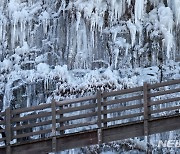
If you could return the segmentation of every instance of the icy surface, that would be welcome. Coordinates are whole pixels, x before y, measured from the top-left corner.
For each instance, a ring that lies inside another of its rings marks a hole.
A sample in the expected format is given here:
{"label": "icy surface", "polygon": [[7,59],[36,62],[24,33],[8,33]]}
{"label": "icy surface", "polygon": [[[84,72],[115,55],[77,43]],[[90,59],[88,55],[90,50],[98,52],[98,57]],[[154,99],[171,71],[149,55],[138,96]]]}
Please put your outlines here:
{"label": "icy surface", "polygon": [[180,41],[180,30],[179,26],[180,22],[180,0],[7,0],[1,0],[0,3],[0,100],[0,109],[3,110],[8,107],[16,108],[33,106],[43,103],[50,103],[53,96],[57,100],[80,97],[80,96],[91,95],[100,89],[108,91],[127,88],[142,85],[144,81],[151,83],[180,78]]}

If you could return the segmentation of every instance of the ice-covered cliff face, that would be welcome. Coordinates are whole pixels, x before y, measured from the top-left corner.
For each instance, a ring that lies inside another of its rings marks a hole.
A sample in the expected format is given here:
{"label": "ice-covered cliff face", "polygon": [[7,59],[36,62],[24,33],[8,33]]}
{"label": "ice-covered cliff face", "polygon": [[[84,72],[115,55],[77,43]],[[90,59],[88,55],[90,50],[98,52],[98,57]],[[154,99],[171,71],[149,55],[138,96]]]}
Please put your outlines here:
{"label": "ice-covered cliff face", "polygon": [[179,50],[179,33],[180,11],[179,12],[180,2],[177,0],[8,0],[1,0],[0,5],[0,39],[1,43],[0,48],[1,62],[6,58],[12,59],[18,57],[18,61],[23,61],[23,58],[26,58],[27,69],[33,68],[37,63],[44,62],[50,65],[67,64],[69,69],[80,68],[93,68],[96,62],[100,60],[102,64],[108,64],[114,68],[119,68],[123,64],[135,66],[148,66],[166,62],[170,59],[174,59]]}
{"label": "ice-covered cliff face", "polygon": [[[0,0],[0,69],[1,73],[0,78],[0,101],[4,106],[15,105],[18,101],[19,106],[28,106],[46,102],[56,89],[58,95],[65,95],[66,91],[73,94],[85,89],[90,92],[94,91],[84,87],[85,85],[98,86],[99,82],[97,78],[101,76],[102,84],[109,83],[111,78],[106,73],[99,76],[96,72],[92,72],[86,75],[87,71],[83,71],[77,75],[77,71],[68,73],[68,70],[80,69],[91,70],[95,68],[111,68],[111,70],[118,70],[124,68],[131,68],[155,66],[162,66],[168,63],[168,61],[178,59],[180,46],[180,31],[179,27],[180,21],[180,0]],[[111,82],[109,87],[117,87],[117,85],[122,85],[123,81],[118,83],[118,79]],[[82,79],[78,78],[82,75]]]}

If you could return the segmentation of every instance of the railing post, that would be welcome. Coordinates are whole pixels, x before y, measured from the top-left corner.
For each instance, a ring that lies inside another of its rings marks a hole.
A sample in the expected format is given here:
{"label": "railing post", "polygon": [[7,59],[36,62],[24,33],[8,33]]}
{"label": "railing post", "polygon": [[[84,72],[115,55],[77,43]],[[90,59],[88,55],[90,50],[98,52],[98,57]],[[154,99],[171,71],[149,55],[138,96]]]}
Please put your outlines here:
{"label": "railing post", "polygon": [[56,152],[56,103],[54,99],[53,100],[51,104],[52,112],[52,152]]}
{"label": "railing post", "polygon": [[[60,119],[63,118],[63,113],[60,112],[63,110],[63,105],[61,105],[59,106],[60,114]],[[64,130],[61,130],[60,133],[60,135],[64,135]],[[64,122],[60,122],[60,127],[64,126]]]}
{"label": "railing post", "polygon": [[144,105],[143,103],[144,109],[144,135],[147,136],[149,135],[149,129],[148,131],[149,125],[148,127],[149,113],[149,103],[148,92],[149,92],[148,88],[148,84],[145,82],[144,81],[143,88],[143,93]]}
{"label": "railing post", "polygon": [[6,154],[11,154],[11,147],[10,143],[11,141],[11,110],[9,106],[5,111],[5,127],[6,141]]}
{"label": "railing post", "polygon": [[98,119],[98,124],[97,122],[98,126],[98,133],[97,131],[98,135],[97,133],[98,137],[98,144],[102,144],[102,116],[101,118],[102,113],[101,106],[102,108],[101,103],[102,100],[101,91],[97,91],[97,107],[98,107],[97,111]]}
{"label": "railing post", "polygon": [[[103,111],[107,111],[107,105],[105,105],[103,104]],[[105,114],[107,113],[103,114],[103,120],[106,120],[107,118],[107,114]],[[105,103],[106,103],[107,99],[108,98],[103,98],[103,103]],[[105,122],[103,123],[105,128],[107,127],[107,122]]]}
{"label": "railing post", "polygon": [[149,124],[148,122],[150,117],[149,114],[149,100],[150,100],[148,96],[148,93],[151,91],[149,91],[147,82],[144,82],[143,85],[143,94],[144,104],[143,102],[144,110],[144,135],[147,139],[147,152],[149,152]]}

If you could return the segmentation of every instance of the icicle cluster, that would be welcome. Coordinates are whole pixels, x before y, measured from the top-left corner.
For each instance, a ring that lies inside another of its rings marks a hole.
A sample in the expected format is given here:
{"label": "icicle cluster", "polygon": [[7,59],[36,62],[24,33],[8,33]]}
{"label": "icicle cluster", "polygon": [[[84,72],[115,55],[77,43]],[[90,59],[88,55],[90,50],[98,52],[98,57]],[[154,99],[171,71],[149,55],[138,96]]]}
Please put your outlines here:
{"label": "icicle cluster", "polygon": [[[5,103],[9,104],[14,98],[6,96],[9,92],[13,95],[16,88],[11,92],[9,91],[16,84],[21,87],[24,93],[23,97],[28,97],[27,103],[29,107],[32,99],[31,93],[36,93],[35,88],[38,84],[45,85],[39,91],[47,91],[46,96],[40,94],[37,99],[43,100],[50,96],[49,89],[53,89],[48,85],[52,85],[62,90],[64,85],[60,87],[57,83],[62,82],[60,74],[53,75],[46,77],[49,73],[51,74],[58,67],[66,65],[68,70],[81,69],[90,70],[99,68],[103,70],[109,68],[117,70],[121,69],[142,67],[157,66],[161,69],[164,64],[178,57],[180,49],[179,36],[180,11],[179,13],[180,2],[176,0],[171,1],[155,0],[65,0],[58,1],[56,0],[8,0],[0,0],[0,49],[1,93]],[[27,72],[31,74],[29,79],[27,76]],[[51,82],[56,77],[57,82]],[[38,77],[32,76],[34,72]],[[34,104],[38,102],[33,100]],[[31,85],[27,85],[29,81]]]}

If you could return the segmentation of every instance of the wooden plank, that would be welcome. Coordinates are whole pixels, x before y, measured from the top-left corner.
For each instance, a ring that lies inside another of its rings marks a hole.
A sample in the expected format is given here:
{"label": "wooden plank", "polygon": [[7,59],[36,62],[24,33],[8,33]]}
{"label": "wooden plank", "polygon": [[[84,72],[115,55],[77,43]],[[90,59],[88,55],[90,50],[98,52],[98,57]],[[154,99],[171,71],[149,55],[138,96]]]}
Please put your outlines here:
{"label": "wooden plank", "polygon": [[51,112],[42,112],[42,113],[31,115],[23,116],[25,117],[12,118],[12,122],[24,121],[34,119],[45,117],[47,117],[51,116]]}
{"label": "wooden plank", "polygon": [[[57,141],[57,151],[61,151],[67,149],[69,149],[77,147],[86,146],[94,144],[97,144],[97,131],[95,130],[93,131],[86,131],[86,133],[76,133],[71,135],[60,137],[60,136],[56,139]],[[33,154],[31,153],[38,154],[43,154],[52,152],[52,138],[49,138],[45,140],[40,140],[19,145],[14,145],[12,148],[13,153],[11,154],[20,154],[18,153],[27,154]],[[0,150],[1,153],[3,154],[3,149],[2,151]],[[78,139],[78,143],[77,141]]]}
{"label": "wooden plank", "polygon": [[51,104],[52,114],[52,136],[56,136],[56,104],[54,98]]}
{"label": "wooden plank", "polygon": [[102,133],[102,129],[98,129],[97,133],[98,139],[98,145],[101,145],[103,142],[102,138],[103,140]]}
{"label": "wooden plank", "polygon": [[87,104],[89,105],[84,105],[76,107],[71,107],[61,110],[57,110],[57,114],[62,114],[72,112],[78,111],[91,109],[96,107],[98,105],[94,104]]}
{"label": "wooden plank", "polygon": [[42,130],[34,132],[27,133],[15,135],[12,137],[15,139],[26,137],[37,135],[48,133],[51,133],[52,130],[50,129],[44,129],[46,130]]}
{"label": "wooden plank", "polygon": [[165,100],[151,101],[149,104],[149,106],[163,104],[177,101],[180,101],[180,97],[174,97],[176,98],[163,99]]}
{"label": "wooden plank", "polygon": [[47,120],[49,121],[40,122],[36,123],[38,122],[34,123],[26,124],[27,125],[16,126],[12,127],[12,130],[15,131],[23,129],[32,128],[40,126],[43,126],[52,124],[52,120]]}
{"label": "wooden plank", "polygon": [[93,113],[89,113],[77,115],[73,116],[63,117],[57,120],[57,122],[63,122],[67,121],[76,120],[84,118],[89,118],[90,117],[97,116],[97,112],[91,112]]}
{"label": "wooden plank", "polygon": [[[60,112],[64,110],[63,108],[63,104],[62,106],[59,106],[59,110],[60,114],[59,113],[60,119],[63,119],[64,116],[63,113]],[[61,128],[62,127],[64,126],[64,122],[61,122],[59,123]],[[60,133],[62,135],[64,135],[64,130],[61,130]]]}
{"label": "wooden plank", "polygon": [[71,104],[77,103],[85,101],[94,100],[96,99],[96,95],[91,95],[93,96],[88,96],[74,99],[64,100],[65,101],[56,102],[57,106],[59,106]]}
{"label": "wooden plank", "polygon": [[117,99],[109,101],[103,102],[103,105],[108,106],[106,105],[111,105],[123,103],[136,100],[139,100],[143,98],[143,95],[139,95],[139,96],[128,97],[128,98]]}
{"label": "wooden plank", "polygon": [[0,138],[0,142],[2,142],[6,140],[6,137],[2,138]]}
{"label": "wooden plank", "polygon": [[178,80],[174,80],[166,82],[158,83],[149,85],[148,89],[149,87],[149,89],[153,89],[161,87],[173,85],[178,84],[180,84],[180,79],[176,79]]}
{"label": "wooden plank", "polygon": [[[103,105],[106,104],[107,102],[107,98],[105,96],[103,99],[103,104],[102,103],[103,107],[103,112],[106,112],[107,110],[107,105]],[[107,114],[105,113],[103,113],[103,119],[107,119]],[[104,126],[102,127],[106,128],[107,126],[107,122],[103,123]]]}
{"label": "wooden plank", "polygon": [[169,94],[176,93],[180,92],[180,88],[176,88],[178,89],[174,89],[163,91],[151,93],[150,92],[149,96],[152,97],[163,95]]}
{"label": "wooden plank", "polygon": [[[42,139],[38,140],[35,140],[27,142],[26,141],[22,142],[21,142],[17,144],[12,145],[12,154],[47,154],[53,151],[51,151],[52,149],[51,150],[52,146],[52,143],[51,145],[52,141],[51,138],[48,138],[43,140]],[[1,150],[0,152],[2,152]]]}
{"label": "wooden plank", "polygon": [[56,137],[53,137],[52,140],[52,152],[55,153],[57,152],[57,144]]}
{"label": "wooden plank", "polygon": [[69,125],[60,127],[61,128],[57,128],[57,130],[63,130],[72,129],[80,127],[88,126],[97,124],[97,121],[91,121],[87,122],[81,123]]}
{"label": "wooden plank", "polygon": [[97,108],[98,106],[97,113],[98,119],[97,124],[98,122],[98,128],[101,129],[102,125],[102,121],[101,114],[102,114],[101,111],[102,113],[101,106],[102,108],[101,103],[102,100],[101,91],[98,91],[97,94]]}
{"label": "wooden plank", "polygon": [[6,132],[5,131],[5,129],[3,127],[1,130],[0,128],[0,133]]}
{"label": "wooden plank", "polygon": [[144,112],[139,112],[141,113],[138,113],[126,115],[116,117],[105,119],[103,119],[103,122],[112,122],[113,121],[126,119],[133,118],[140,116],[142,116]]}
{"label": "wooden plank", "polygon": [[13,114],[18,114],[28,112],[39,110],[43,110],[44,109],[52,107],[51,106],[51,104],[41,104],[41,105],[29,107],[27,108],[23,108],[12,110],[12,114],[15,115]]}
{"label": "wooden plank", "polygon": [[[158,113],[166,111],[171,111],[180,109],[180,106],[175,106],[171,107],[168,107],[155,110],[150,111],[151,114]],[[178,112],[179,112],[179,111],[178,110]]]}
{"label": "wooden plank", "polygon": [[[143,121],[139,121],[139,122],[128,123],[121,125],[112,126],[105,129],[103,129],[103,142],[105,143],[109,142],[123,139],[128,138],[143,136]],[[75,133],[70,135],[66,135],[62,137],[57,138],[57,145],[61,145],[62,146],[57,146],[57,151],[85,146],[98,143],[97,135],[97,131],[96,129],[94,130],[86,131],[79,133]],[[180,122],[179,124],[180,117],[178,114],[177,116],[161,118],[157,118],[149,121],[149,125],[151,125],[150,134],[151,134],[168,131],[175,129],[179,129],[180,127]],[[19,145],[20,144],[14,145],[12,147],[13,154],[18,154],[19,150],[20,151],[24,153],[29,149],[30,149],[36,153],[39,149],[39,147],[50,147],[47,149],[51,150],[51,137],[50,139],[40,140],[37,141]],[[47,150],[47,151],[43,149],[43,152],[51,152]],[[4,153],[2,149],[4,148],[0,149],[1,153]],[[170,125],[170,127],[166,126]]]}
{"label": "wooden plank", "polygon": [[12,138],[11,135],[11,110],[9,106],[5,111],[5,119],[6,123],[5,127],[6,141],[6,154],[11,154],[11,144],[10,146],[11,138]]}
{"label": "wooden plank", "polygon": [[11,111],[10,107],[8,107],[5,112],[5,117],[6,125],[5,126],[6,140],[7,145],[9,145],[11,140]]}
{"label": "wooden plank", "polygon": [[5,114],[5,112],[0,112],[0,116],[4,116]]}
{"label": "wooden plank", "polygon": [[57,146],[57,151],[61,151],[66,149],[70,149],[74,148],[83,147],[94,144],[98,144],[97,134],[97,130],[96,129],[94,130],[90,130],[79,133],[70,134],[62,137],[57,138],[57,145],[61,145],[59,146]]}
{"label": "wooden plank", "polygon": [[143,102],[144,108],[144,136],[148,136],[149,134],[149,126],[148,121],[150,117],[149,116],[149,104],[148,106],[150,99],[149,101],[148,93],[150,92],[148,88],[148,84],[145,82],[143,84],[143,96],[144,104]]}
{"label": "wooden plank", "polygon": [[[103,129],[103,143],[105,143],[123,139],[141,136],[143,136],[143,121],[139,121],[139,122],[128,123],[121,125],[112,126],[105,129]],[[60,137],[57,138],[57,151],[61,151],[63,150],[86,146],[96,144],[98,143],[97,134],[97,129],[93,130],[87,131],[83,131],[85,132],[71,134]],[[156,119],[152,120],[149,121],[150,129],[150,134],[154,134],[156,133],[170,131],[174,129],[179,129],[180,125],[179,120],[180,120],[180,116],[179,115],[175,117],[167,117],[163,119],[161,118]],[[46,153],[51,152],[51,138],[48,138],[48,139],[31,142],[24,144],[22,143],[21,145],[17,144],[18,145],[13,145],[12,148],[13,154],[19,154],[19,150],[22,153],[26,153],[28,150],[28,154],[29,154],[30,151],[35,153],[39,152],[40,149],[43,149],[42,153]],[[1,148],[0,151],[1,153],[5,153],[3,148]],[[169,123],[170,127],[167,127]],[[46,149],[43,148],[46,147]],[[43,147],[41,148],[38,147]]]}
{"label": "wooden plank", "polygon": [[165,115],[163,119],[163,117],[157,118],[153,118],[155,119],[150,120],[149,124],[150,126],[150,134],[158,133],[167,132],[165,131],[179,130],[180,128],[180,114],[176,114],[178,115],[166,116]]}
{"label": "wooden plank", "polygon": [[4,125],[5,124],[5,120],[1,120],[3,121],[0,121],[0,125]]}
{"label": "wooden plank", "polygon": [[125,106],[118,107],[111,109],[109,109],[101,112],[104,114],[112,113],[117,112],[128,110],[140,108],[144,107],[143,106],[143,104],[137,104],[133,105]]}
{"label": "wooden plank", "polygon": [[[135,122],[131,123],[123,124],[118,125],[109,127],[108,128],[103,130],[103,142],[105,142],[105,143],[114,141],[119,140],[135,137],[142,136],[144,136],[143,128],[144,126],[144,122],[142,121],[138,121],[140,122]],[[180,127],[180,122],[179,124],[180,116],[176,116],[178,117],[170,117],[172,118],[167,117],[164,119],[159,118],[152,120],[149,121],[150,128],[149,133],[150,135],[153,134],[169,131],[173,130],[173,128],[175,129],[179,129]],[[167,126],[170,125],[170,127]]]}
{"label": "wooden plank", "polygon": [[143,87],[141,86],[139,87],[138,87],[127,89],[117,91],[107,92],[102,93],[102,97],[107,97],[120,95],[125,94],[132,93],[140,91],[144,90],[143,89]]}
{"label": "wooden plank", "polygon": [[143,134],[143,121],[140,121],[136,122],[129,122],[125,124],[120,124],[115,126],[111,126],[103,130],[104,134],[103,132],[103,140],[105,143],[119,140],[135,137],[139,136],[143,136],[144,132]]}

